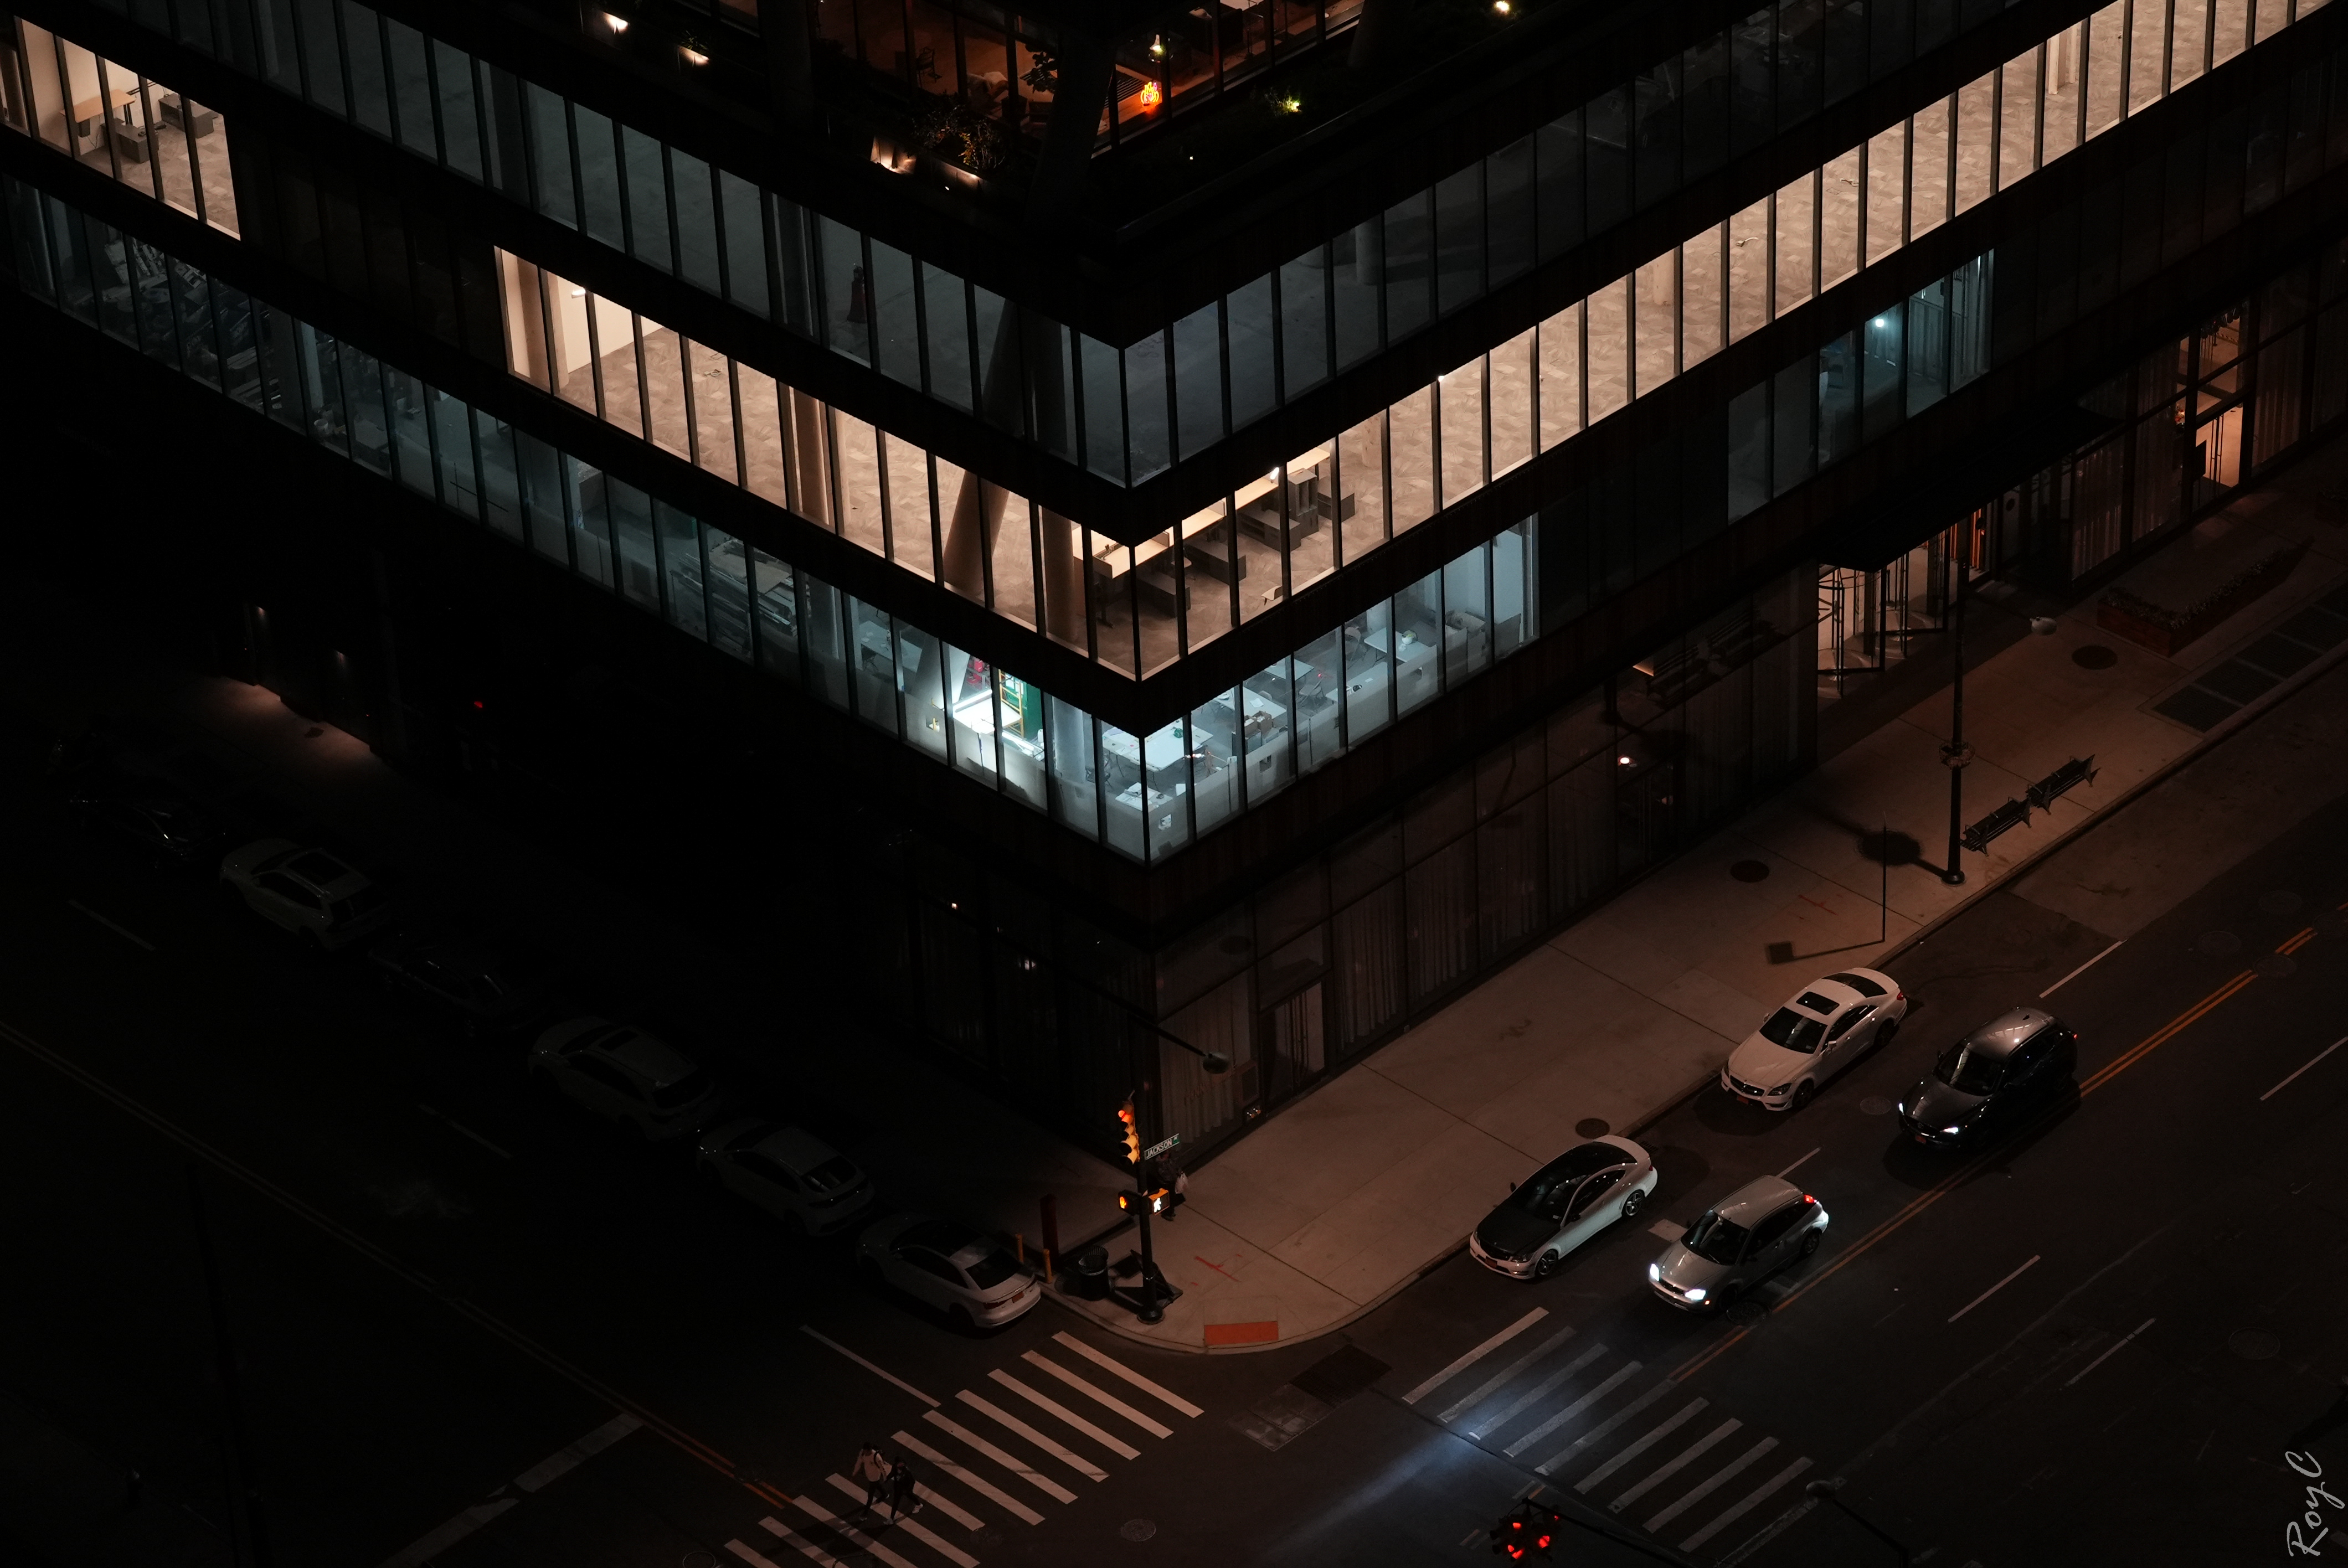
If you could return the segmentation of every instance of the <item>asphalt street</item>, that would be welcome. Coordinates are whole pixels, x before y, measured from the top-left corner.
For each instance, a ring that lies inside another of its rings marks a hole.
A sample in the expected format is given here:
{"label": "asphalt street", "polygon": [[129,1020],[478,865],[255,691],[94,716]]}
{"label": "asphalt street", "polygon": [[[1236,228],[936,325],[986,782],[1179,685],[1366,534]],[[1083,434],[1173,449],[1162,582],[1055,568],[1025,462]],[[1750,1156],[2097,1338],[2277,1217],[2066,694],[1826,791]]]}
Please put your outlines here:
{"label": "asphalt street", "polygon": [[[9,1108],[0,1391],[142,1474],[142,1537],[110,1516],[73,1521],[100,1561],[230,1563],[230,1393],[239,1403],[275,1564],[798,1564],[1384,1563],[1484,1562],[1484,1530],[1530,1488],[1570,1511],[1561,1561],[1648,1562],[1642,1541],[1694,1562],[1834,1566],[1896,1561],[1870,1526],[1935,1564],[2246,1563],[2275,1556],[2311,1505],[2298,1465],[2348,1469],[2340,1296],[2348,1285],[2347,1050],[2348,799],[2262,845],[2122,943],[2009,892],[1985,897],[1891,966],[1915,1006],[1900,1033],[1795,1114],[1775,1115],[1705,1092],[1639,1131],[1663,1176],[1650,1209],[1536,1284],[1498,1278],[1462,1253],[1336,1337],[1272,1354],[1183,1357],[1115,1338],[1049,1304],[1000,1334],[963,1333],[854,1274],[846,1241],[803,1242],[695,1181],[685,1150],[647,1146],[525,1091],[520,1041],[471,1042],[383,996],[357,958],[311,957],[194,877],[170,877],[64,825],[24,768],[4,780],[0,1089]],[[1974,1157],[1903,1143],[1890,1105],[1965,1028],[2046,989],[2080,1038],[2079,1094],[2040,1124]],[[1643,1273],[1667,1229],[1758,1173],[1788,1172],[1832,1213],[1827,1245],[1718,1319],[1683,1315],[1649,1296]],[[912,1520],[862,1516],[843,1478],[862,1441],[911,1454],[934,1497]],[[232,1390],[221,1377],[191,1183],[201,1192],[234,1356]],[[619,1008],[610,979],[572,978],[573,1006]],[[26,1561],[55,1539],[53,1517],[19,1531]],[[859,1127],[810,1119],[852,1154]],[[1833,957],[1787,969],[1788,994]]]}

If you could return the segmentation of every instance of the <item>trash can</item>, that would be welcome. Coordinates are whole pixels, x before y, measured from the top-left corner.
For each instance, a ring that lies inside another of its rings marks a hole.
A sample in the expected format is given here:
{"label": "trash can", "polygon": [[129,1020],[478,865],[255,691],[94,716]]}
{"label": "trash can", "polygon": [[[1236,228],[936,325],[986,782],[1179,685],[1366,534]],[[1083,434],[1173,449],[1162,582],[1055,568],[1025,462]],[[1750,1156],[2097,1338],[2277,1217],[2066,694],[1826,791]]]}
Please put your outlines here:
{"label": "trash can", "polygon": [[1108,1261],[1106,1248],[1097,1245],[1084,1248],[1075,1255],[1064,1275],[1064,1287],[1067,1294],[1078,1299],[1097,1301],[1105,1299],[1108,1292]]}

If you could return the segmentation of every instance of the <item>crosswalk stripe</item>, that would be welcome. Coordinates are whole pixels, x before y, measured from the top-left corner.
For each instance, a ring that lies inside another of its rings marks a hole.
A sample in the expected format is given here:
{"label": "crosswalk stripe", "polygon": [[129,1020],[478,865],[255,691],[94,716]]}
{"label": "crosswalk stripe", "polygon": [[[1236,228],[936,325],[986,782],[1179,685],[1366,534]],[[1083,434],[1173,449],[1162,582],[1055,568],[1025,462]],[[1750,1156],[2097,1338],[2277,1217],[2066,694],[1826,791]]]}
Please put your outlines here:
{"label": "crosswalk stripe", "polygon": [[[975,1562],[908,1516],[892,1519],[893,1525],[931,1543],[965,1568],[975,1568]],[[925,1502],[934,1505],[966,1529],[975,1532],[983,1528],[982,1522],[924,1485],[916,1482],[916,1494]],[[835,1472],[827,1478],[829,1484],[860,1504],[865,1494],[860,1486]]]}
{"label": "crosswalk stripe", "polygon": [[1088,1478],[1097,1481],[1106,1481],[1108,1473],[1088,1459],[1055,1440],[1035,1428],[967,1389],[958,1390],[955,1397],[963,1403],[990,1417],[998,1423]]}
{"label": "crosswalk stripe", "polygon": [[1023,1353],[1023,1359],[1090,1398],[1160,1439],[1170,1438],[1172,1430],[1151,1417],[1127,1404],[1086,1380],[1032,1350]]}
{"label": "crosswalk stripe", "polygon": [[1466,1430],[1472,1436],[1480,1436],[1501,1429],[1535,1401],[1548,1395],[1572,1375],[1606,1353],[1605,1346],[1596,1344],[1563,1368],[1554,1372],[1515,1399],[1498,1414]]}
{"label": "crosswalk stripe", "polygon": [[777,1568],[776,1564],[762,1554],[736,1538],[726,1542],[727,1550],[755,1568]]}
{"label": "crosswalk stripe", "polygon": [[1700,1546],[1719,1531],[1744,1515],[1810,1466],[1812,1461],[1806,1456],[1796,1460],[1693,1535],[1684,1543],[1682,1549],[1691,1551]]}
{"label": "crosswalk stripe", "polygon": [[[840,1562],[811,1542],[797,1535],[773,1518],[761,1520],[762,1526],[823,1568],[847,1568]],[[729,1542],[727,1546],[738,1555],[762,1568],[774,1568],[774,1564],[737,1542]]]}
{"label": "crosswalk stripe", "polygon": [[1638,1498],[1677,1473],[1711,1448],[1733,1434],[1743,1426],[1740,1419],[1732,1418],[1722,1423],[1638,1483],[1610,1504],[1610,1511],[1619,1512]]}
{"label": "crosswalk stripe", "polygon": [[1194,1419],[1203,1414],[1203,1409],[1170,1391],[1129,1368],[1064,1331],[1056,1331],[1054,1337],[1058,1342],[1105,1369],[1157,1398],[1182,1414]]}
{"label": "crosswalk stripe", "polygon": [[1437,1420],[1446,1424],[1495,1392],[1524,1369],[1571,1337],[1576,1330],[1566,1325],[1439,1413]]}
{"label": "crosswalk stripe", "polygon": [[1587,1493],[1695,1415],[1708,1404],[1708,1399],[1698,1398],[1609,1460],[1578,1484],[1577,1492]]}
{"label": "crosswalk stripe", "polygon": [[1673,1386],[1665,1382],[1655,1385],[1623,1409],[1612,1416],[1536,1468],[1537,1473],[1550,1475],[1592,1443],[1607,1436],[1668,1393]]}
{"label": "crosswalk stripe", "polygon": [[1139,1459],[1139,1450],[1080,1417],[1062,1405],[997,1368],[989,1373],[991,1378],[1125,1459]]}
{"label": "crosswalk stripe", "polygon": [[1414,1406],[1423,1398],[1548,1315],[1547,1307],[1536,1307],[1515,1322],[1454,1360],[1404,1396],[1402,1403]]}
{"label": "crosswalk stripe", "polygon": [[1507,1456],[1513,1459],[1569,1422],[1642,1369],[1642,1363],[1632,1361],[1622,1368],[1564,1409],[1548,1418],[1504,1450]]}
{"label": "crosswalk stripe", "polygon": [[1774,1438],[1766,1438],[1696,1486],[1647,1522],[1645,1528],[1651,1532],[1657,1530],[1702,1500],[1776,1447],[1778,1441]]}
{"label": "crosswalk stripe", "polygon": [[[915,1568],[911,1563],[869,1535],[840,1520],[810,1498],[801,1496],[792,1500],[796,1506],[832,1529],[869,1554],[893,1568]],[[770,1519],[761,1523],[780,1529],[779,1522]]]}
{"label": "crosswalk stripe", "polygon": [[[973,1490],[996,1502],[1030,1525],[1042,1523],[1043,1516],[989,1481],[901,1430],[892,1438],[904,1449],[937,1466],[942,1473],[949,1475]],[[920,1494],[953,1511],[951,1506],[926,1491],[917,1488]],[[979,1528],[975,1521],[969,1521],[969,1528]]]}
{"label": "crosswalk stripe", "polygon": [[924,1419],[959,1439],[967,1446],[1062,1502],[1074,1502],[1076,1494],[1019,1459],[935,1411],[924,1412]]}

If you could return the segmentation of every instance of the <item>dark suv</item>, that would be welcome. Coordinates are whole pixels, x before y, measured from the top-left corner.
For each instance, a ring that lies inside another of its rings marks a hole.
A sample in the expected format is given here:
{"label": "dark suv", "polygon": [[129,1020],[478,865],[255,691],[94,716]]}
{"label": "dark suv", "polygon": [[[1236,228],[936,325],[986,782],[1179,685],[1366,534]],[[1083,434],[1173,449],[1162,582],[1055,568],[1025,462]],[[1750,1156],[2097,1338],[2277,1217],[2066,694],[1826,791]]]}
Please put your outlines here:
{"label": "dark suv", "polygon": [[2070,1088],[2076,1063],[2076,1034],[2054,1016],[2035,1008],[2017,1007],[1971,1031],[1941,1054],[1934,1068],[1899,1102],[1902,1131],[1920,1143],[1945,1147],[1963,1146],[2006,1131],[2053,1102]]}

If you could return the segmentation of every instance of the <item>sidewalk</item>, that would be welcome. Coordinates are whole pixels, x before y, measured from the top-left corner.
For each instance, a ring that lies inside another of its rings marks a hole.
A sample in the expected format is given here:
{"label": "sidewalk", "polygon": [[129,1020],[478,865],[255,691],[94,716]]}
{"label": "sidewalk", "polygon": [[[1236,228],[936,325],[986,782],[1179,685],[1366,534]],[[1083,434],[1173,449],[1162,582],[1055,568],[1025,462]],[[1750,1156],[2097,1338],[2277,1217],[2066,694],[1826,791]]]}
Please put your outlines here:
{"label": "sidewalk", "polygon": [[[1939,754],[1951,709],[1945,690],[1923,701],[1290,1108],[1193,1173],[1179,1225],[1156,1233],[1159,1267],[1185,1294],[1151,1329],[1115,1305],[1069,1304],[1126,1336],[1189,1350],[1272,1348],[1328,1332],[1365,1312],[1451,1254],[1515,1179],[1585,1135],[1637,1130],[1715,1078],[1729,1049],[1805,980],[1831,968],[1885,963],[1922,932],[2113,809],[2130,791],[2232,731],[2247,717],[2348,658],[2348,536],[2335,496],[2348,485],[2348,441],[2334,441],[2205,524],[2203,538],[2248,527],[2310,544],[2288,580],[2168,659],[2098,629],[2094,594],[2042,635],[2024,634],[1967,673],[1966,729],[1976,755],[1964,782],[1969,823],[2073,757],[2095,757],[2094,777],[1966,861],[1962,887],[1941,882],[1950,791]],[[2333,770],[2315,766],[2147,807],[2178,818],[2155,852],[2099,842],[2028,881],[2029,896],[2113,938],[2135,931],[2260,835],[2280,832],[2338,787]],[[2240,680],[2234,657],[2326,596],[2332,606],[2298,630],[2334,640],[2328,654],[2258,655],[2295,667],[2295,680]],[[1865,852],[1881,825],[1921,845],[1921,861],[1890,867],[1887,910],[1878,914],[1883,867]],[[2220,689],[2257,692],[2248,707],[2213,702],[2195,681],[2214,671]],[[2013,612],[1976,599],[1972,626]],[[2206,733],[2155,710],[2164,705],[2211,726]],[[2179,540],[2160,560],[2198,547]]]}

